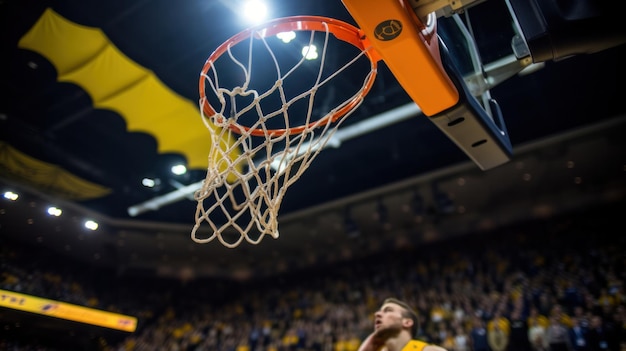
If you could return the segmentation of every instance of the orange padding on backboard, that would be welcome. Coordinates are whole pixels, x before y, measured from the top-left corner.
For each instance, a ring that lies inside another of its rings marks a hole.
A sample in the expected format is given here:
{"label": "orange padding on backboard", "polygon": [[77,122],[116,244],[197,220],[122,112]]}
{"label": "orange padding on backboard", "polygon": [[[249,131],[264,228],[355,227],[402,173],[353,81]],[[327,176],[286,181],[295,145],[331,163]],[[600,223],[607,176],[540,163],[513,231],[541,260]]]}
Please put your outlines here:
{"label": "orange padding on backboard", "polygon": [[417,17],[404,7],[401,0],[342,0],[343,4],[357,23],[359,28],[363,30],[369,38],[371,43],[400,84],[408,94],[417,104],[425,115],[432,116],[454,106],[459,100],[459,93],[443,68],[440,59],[437,38],[435,33],[431,33],[432,37],[426,37],[422,32],[424,26]]}

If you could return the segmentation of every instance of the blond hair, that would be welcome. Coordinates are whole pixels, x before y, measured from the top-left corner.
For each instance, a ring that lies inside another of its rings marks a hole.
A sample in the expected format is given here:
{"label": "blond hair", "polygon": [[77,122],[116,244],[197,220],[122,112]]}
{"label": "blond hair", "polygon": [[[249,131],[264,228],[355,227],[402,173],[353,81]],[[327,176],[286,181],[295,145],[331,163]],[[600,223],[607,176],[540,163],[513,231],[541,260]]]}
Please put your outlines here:
{"label": "blond hair", "polygon": [[404,310],[402,313],[403,318],[409,318],[413,320],[413,325],[411,328],[411,336],[416,338],[419,328],[419,318],[417,314],[409,304],[403,301],[396,298],[391,297],[383,300],[383,305],[388,303],[392,303],[401,306]]}

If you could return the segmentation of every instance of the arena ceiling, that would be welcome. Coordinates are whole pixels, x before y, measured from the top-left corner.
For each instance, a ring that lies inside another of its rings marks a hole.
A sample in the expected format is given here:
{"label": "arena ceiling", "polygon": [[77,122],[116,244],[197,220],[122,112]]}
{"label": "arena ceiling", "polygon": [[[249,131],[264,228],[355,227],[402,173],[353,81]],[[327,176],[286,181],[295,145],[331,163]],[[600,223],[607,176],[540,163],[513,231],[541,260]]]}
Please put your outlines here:
{"label": "arena ceiling", "polygon": [[[122,270],[134,270],[172,276],[222,276],[245,279],[318,263],[330,262],[456,235],[480,231],[521,221],[623,200],[625,187],[624,108],[625,46],[543,63],[536,70],[508,77],[489,91],[500,105],[514,152],[510,163],[483,172],[420,112],[392,123],[380,123],[394,112],[413,108],[412,102],[383,64],[367,99],[341,127],[357,129],[370,120],[379,125],[322,151],[301,178],[289,188],[280,210],[280,238],[266,238],[257,247],[246,243],[235,249],[226,249],[217,242],[199,245],[189,238],[197,203],[187,196],[132,216],[128,209],[205,179],[209,137],[198,110],[198,74],[209,54],[229,37],[246,27],[235,2],[196,0],[175,3],[163,0],[123,1],[27,1],[1,1],[2,45],[0,116],[0,178],[3,189],[24,192],[19,201],[0,201],[0,234],[45,247],[85,260],[115,266]],[[488,0],[468,10],[484,63],[494,62],[511,54],[512,27],[502,0]],[[339,0],[281,1],[270,2],[270,16],[315,15],[331,17],[355,24]],[[102,223],[97,233],[88,233],[79,225],[84,218],[92,218]],[[48,219],[43,211],[50,203],[65,209],[62,217]],[[344,227],[347,208],[360,231],[354,233]],[[186,164],[188,173],[178,176],[171,174],[170,167],[178,162]],[[161,180],[158,187],[148,188],[141,184],[144,177]],[[377,208],[386,206],[389,224],[382,223]],[[442,193],[449,198],[448,206],[438,203]]]}

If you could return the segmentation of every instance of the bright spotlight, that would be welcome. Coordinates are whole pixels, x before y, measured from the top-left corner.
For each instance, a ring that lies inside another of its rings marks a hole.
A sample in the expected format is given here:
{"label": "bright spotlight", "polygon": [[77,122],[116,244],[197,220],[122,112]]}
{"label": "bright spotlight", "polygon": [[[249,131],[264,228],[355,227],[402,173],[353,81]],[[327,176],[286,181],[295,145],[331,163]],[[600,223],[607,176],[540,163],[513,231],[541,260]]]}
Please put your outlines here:
{"label": "bright spotlight", "polygon": [[171,168],[171,172],[176,175],[180,175],[185,174],[187,170],[185,165],[179,164],[180,165],[176,165]]}
{"label": "bright spotlight", "polygon": [[310,46],[305,46],[303,47],[301,52],[303,57],[304,57],[308,60],[312,60],[317,59],[319,55],[318,56],[317,48],[314,44]]}
{"label": "bright spotlight", "polygon": [[288,43],[294,39],[295,39],[296,35],[297,34],[293,31],[289,31],[287,32],[281,32],[276,35],[276,37],[285,43]]}
{"label": "bright spotlight", "polygon": [[3,197],[7,199],[12,201],[16,201],[17,200],[19,196],[18,194],[11,191],[6,191],[3,195]]}
{"label": "bright spotlight", "polygon": [[143,186],[151,188],[155,187],[156,183],[157,182],[153,179],[149,178],[145,178],[143,179],[142,180],[142,185],[145,185]]}
{"label": "bright spotlight", "polygon": [[267,14],[267,7],[264,1],[260,0],[248,0],[244,5],[243,14],[246,19],[250,22],[255,23],[260,23],[266,18]]}
{"label": "bright spotlight", "polygon": [[98,223],[92,220],[87,220],[84,224],[85,228],[89,229],[93,231],[97,229],[98,227]]}
{"label": "bright spotlight", "polygon": [[49,215],[57,217],[61,216],[62,212],[62,210],[56,207],[52,206],[53,207],[49,207],[47,211]]}

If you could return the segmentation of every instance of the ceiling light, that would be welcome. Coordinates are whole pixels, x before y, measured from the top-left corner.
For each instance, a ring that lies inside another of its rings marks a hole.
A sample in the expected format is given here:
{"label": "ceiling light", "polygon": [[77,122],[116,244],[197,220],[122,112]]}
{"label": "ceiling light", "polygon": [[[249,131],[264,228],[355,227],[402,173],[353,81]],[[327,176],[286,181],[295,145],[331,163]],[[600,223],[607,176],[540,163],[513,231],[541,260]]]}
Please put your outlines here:
{"label": "ceiling light", "polygon": [[267,16],[267,6],[264,1],[256,0],[248,0],[244,5],[243,14],[245,18],[250,22],[255,23],[261,23]]}
{"label": "ceiling light", "polygon": [[85,228],[92,230],[96,230],[98,227],[98,223],[92,220],[86,220],[84,224]]}
{"label": "ceiling light", "polygon": [[312,60],[317,59],[319,55],[317,51],[317,47],[314,45],[310,45],[312,46],[305,46],[303,47],[301,52],[303,57],[308,60]]}
{"label": "ceiling light", "polygon": [[179,164],[180,165],[176,165],[171,168],[171,172],[176,175],[180,175],[185,174],[187,170],[185,165]]}
{"label": "ceiling light", "polygon": [[49,215],[53,216],[58,217],[62,214],[62,210],[56,207],[52,206],[50,207],[49,207],[47,211]]}
{"label": "ceiling light", "polygon": [[149,188],[153,188],[159,184],[161,180],[157,179],[147,178],[143,178],[142,181],[142,185]]}
{"label": "ceiling light", "polygon": [[16,201],[17,200],[19,196],[18,194],[11,191],[7,191],[3,194],[4,198],[5,198],[12,201]]}
{"label": "ceiling light", "polygon": [[289,31],[287,32],[281,32],[276,35],[276,37],[285,43],[288,43],[294,39],[295,39],[296,35],[297,34],[293,31]]}

